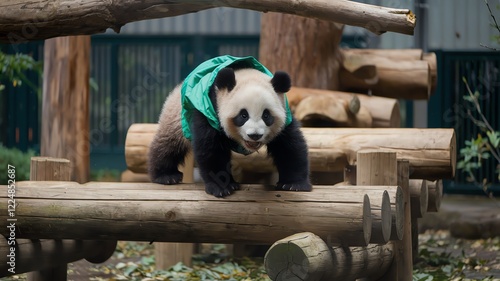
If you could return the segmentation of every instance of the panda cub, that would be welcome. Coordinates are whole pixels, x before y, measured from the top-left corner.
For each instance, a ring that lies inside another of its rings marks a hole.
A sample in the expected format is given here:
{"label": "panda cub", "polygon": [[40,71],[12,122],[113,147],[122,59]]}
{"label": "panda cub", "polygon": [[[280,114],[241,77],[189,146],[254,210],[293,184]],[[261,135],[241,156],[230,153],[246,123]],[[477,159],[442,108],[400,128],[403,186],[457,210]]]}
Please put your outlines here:
{"label": "panda cub", "polygon": [[228,56],[229,60],[216,73],[208,71],[204,76],[212,76],[213,81],[205,79],[205,89],[201,88],[207,95],[205,101],[199,101],[204,98],[189,96],[189,91],[199,90],[198,85],[189,85],[191,78],[198,79],[201,75],[192,73],[185,81],[174,89],[165,101],[159,120],[159,128],[150,147],[149,162],[149,172],[152,182],[163,184],[176,184],[182,181],[182,174],[177,167],[183,163],[185,156],[192,149],[208,194],[221,198],[240,188],[231,175],[231,151],[247,154],[253,153],[266,144],[268,155],[272,157],[279,173],[279,180],[276,188],[284,190],[308,191],[312,189],[309,179],[309,168],[307,146],[299,127],[299,123],[291,115],[285,94],[292,87],[289,75],[284,72],[277,72],[273,75],[252,57],[238,58]]}

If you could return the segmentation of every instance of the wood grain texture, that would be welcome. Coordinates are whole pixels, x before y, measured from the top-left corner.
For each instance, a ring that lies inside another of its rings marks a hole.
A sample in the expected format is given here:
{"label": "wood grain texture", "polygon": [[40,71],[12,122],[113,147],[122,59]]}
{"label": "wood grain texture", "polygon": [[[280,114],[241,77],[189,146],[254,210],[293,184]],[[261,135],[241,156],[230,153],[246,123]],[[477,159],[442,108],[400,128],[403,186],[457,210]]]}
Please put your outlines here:
{"label": "wood grain texture", "polygon": [[[356,164],[356,153],[364,149],[374,149],[382,151],[391,151],[396,152],[398,158],[410,159],[410,178],[425,179],[452,178],[455,172],[456,154],[455,134],[453,129],[434,129],[378,128],[374,129],[352,128],[302,128],[309,150],[310,163],[312,171],[330,172],[341,172],[348,165]],[[157,124],[133,124],[129,129],[125,145],[125,155],[128,168],[137,173],[145,173],[147,169],[146,163],[150,143],[157,129]],[[246,156],[233,153],[233,165],[235,169],[268,172],[275,169],[271,159],[267,157],[267,152],[263,149],[256,153]]]}
{"label": "wood grain texture", "polygon": [[272,71],[284,70],[289,74],[293,85],[303,87],[335,90],[339,88],[338,73],[342,58],[340,54],[339,45],[342,37],[343,25],[334,22],[278,13],[267,13],[262,15],[261,24],[261,32],[259,52],[259,61]]}
{"label": "wood grain texture", "polygon": [[[253,243],[270,244],[286,236],[305,231],[311,231],[324,238],[349,245],[367,245],[371,234],[371,217],[370,202],[368,196],[357,198],[348,192],[332,192],[332,189],[319,187],[311,192],[264,191],[264,186],[243,185],[241,190],[223,200],[204,193],[203,185],[187,184],[169,186],[147,183],[89,183],[84,185],[62,182],[18,182],[16,197],[21,203],[16,211],[16,217],[24,223],[17,225],[16,238],[89,239],[178,242],[240,243]],[[0,208],[6,208],[6,195],[1,195]],[[0,221],[6,222],[6,214],[0,214]],[[7,229],[0,226],[0,233],[5,235]]]}
{"label": "wood grain texture", "polygon": [[428,206],[427,211],[430,212],[435,212],[439,211],[443,194],[443,187],[442,180],[437,180],[435,181],[427,181],[428,191]]}
{"label": "wood grain texture", "polygon": [[409,184],[410,192],[410,197],[411,203],[410,201],[412,217],[420,218],[427,212],[428,206],[428,192],[427,181],[423,180],[414,179],[410,181],[410,186]]}
{"label": "wood grain texture", "polygon": [[307,281],[354,280],[360,278],[368,278],[372,280],[382,275],[392,262],[394,252],[391,244],[379,245],[371,244],[365,247],[359,247],[333,246],[316,235],[309,232],[304,232],[293,235],[280,240],[273,244],[266,254],[264,264],[269,275],[274,281],[302,280]]}
{"label": "wood grain texture", "polygon": [[29,0],[3,0],[0,4],[0,41],[13,44],[33,40],[37,40],[60,36],[102,33],[109,27],[118,32],[123,25],[130,22],[148,19],[177,16],[216,7],[231,7],[266,12],[274,12],[285,13],[363,27],[375,33],[380,34],[387,31],[397,32],[405,34],[413,34],[416,19],[413,13],[407,9],[396,9],[370,5],[346,0],[329,1],[325,0],[291,1],[285,0],[178,0],[174,1],[152,0],[127,0],[107,1],[85,0],[62,0],[58,1],[46,0],[33,1]]}
{"label": "wood grain texture", "polygon": [[354,94],[360,101],[360,106],[368,110],[372,118],[372,127],[377,128],[387,128],[391,127],[396,128],[400,127],[401,123],[401,118],[399,104],[398,100],[389,98],[373,96],[369,96],[362,94],[350,93],[346,92],[325,90],[309,88],[293,87],[287,94],[288,99],[291,110],[293,111],[303,99],[312,96],[324,95],[331,96],[334,98],[344,100],[351,100]]}
{"label": "wood grain texture", "polygon": [[[72,172],[71,179],[81,183],[88,181],[90,172],[89,109],[89,86],[90,36],[68,37],[56,38],[45,41],[44,54],[44,72],[41,131],[41,145],[40,152],[42,156],[58,157],[70,160],[72,164]],[[33,7],[39,5],[32,3]]]}

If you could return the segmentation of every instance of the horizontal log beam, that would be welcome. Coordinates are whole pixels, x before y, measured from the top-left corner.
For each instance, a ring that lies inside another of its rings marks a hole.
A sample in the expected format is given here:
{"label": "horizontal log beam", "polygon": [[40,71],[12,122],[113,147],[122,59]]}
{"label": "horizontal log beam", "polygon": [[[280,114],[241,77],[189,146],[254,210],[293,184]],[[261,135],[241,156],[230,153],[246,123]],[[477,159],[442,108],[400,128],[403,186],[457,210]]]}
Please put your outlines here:
{"label": "horizontal log beam", "polygon": [[[322,238],[348,245],[367,245],[371,235],[372,222],[369,196],[356,196],[347,191],[343,192],[326,187],[317,187],[311,192],[266,191],[264,186],[254,185],[243,185],[241,190],[224,199],[217,198],[205,193],[203,185],[197,184],[186,184],[171,186],[148,183],[89,183],[82,185],[72,182],[40,182],[28,181],[17,183],[16,196],[16,238],[39,239],[72,239],[119,240],[173,242],[244,243],[270,244],[295,232],[313,231]],[[7,235],[8,231],[5,225],[8,216],[0,213],[0,234]],[[0,196],[0,209],[7,210],[7,193]]]}
{"label": "horizontal log beam", "polygon": [[[456,160],[456,143],[454,129],[440,129],[364,128],[301,128],[308,145],[311,170],[321,172],[341,172],[348,165],[356,164],[356,153],[364,149],[374,149],[384,151],[395,151],[398,158],[410,159],[410,178],[421,179],[431,179],[452,178],[455,172]],[[150,143],[157,129],[157,124],[133,124],[129,129],[125,145],[125,156],[128,168],[135,173],[147,173],[147,157]],[[266,172],[274,170],[274,166],[264,150],[247,156],[233,154],[233,165],[238,169]]]}
{"label": "horizontal log beam", "polygon": [[372,118],[372,127],[377,128],[386,128],[391,127],[396,128],[400,127],[401,120],[399,103],[397,99],[373,96],[368,96],[364,94],[360,94],[345,92],[327,90],[295,87],[293,86],[287,94],[290,107],[293,111],[303,99],[313,96],[318,96],[322,95],[331,96],[336,99],[340,99],[346,101],[350,101],[355,96],[360,100],[360,106],[366,108],[369,112]]}
{"label": "horizontal log beam", "polygon": [[264,12],[278,12],[308,17],[351,25],[363,27],[377,34],[389,31],[413,35],[416,20],[414,15],[409,9],[396,9],[377,6],[344,0],[329,1],[325,0],[312,0],[291,2],[287,0],[176,0],[172,1],[152,0],[124,0],[112,1],[66,0],[59,1],[47,0],[41,0],[34,2],[30,0],[3,0],[0,4],[0,42],[9,43],[19,43],[31,40],[37,40],[60,36],[77,35],[101,33],[110,27],[118,33],[123,25],[130,22],[156,18],[169,17],[186,14],[217,7],[228,7],[246,9]]}

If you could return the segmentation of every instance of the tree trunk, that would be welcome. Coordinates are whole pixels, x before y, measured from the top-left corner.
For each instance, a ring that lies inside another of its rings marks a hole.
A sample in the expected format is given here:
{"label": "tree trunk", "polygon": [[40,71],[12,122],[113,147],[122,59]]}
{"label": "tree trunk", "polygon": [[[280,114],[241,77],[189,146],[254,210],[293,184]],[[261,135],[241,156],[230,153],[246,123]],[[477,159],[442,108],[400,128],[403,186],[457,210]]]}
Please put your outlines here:
{"label": "tree trunk", "polygon": [[43,94],[42,111],[41,146],[41,155],[46,156],[69,159],[72,165],[72,180],[82,183],[89,181],[89,161],[90,145],[88,136],[89,132],[89,75],[90,53],[90,36],[77,36],[50,39],[45,41]]}
{"label": "tree trunk", "polygon": [[415,26],[415,16],[410,10],[388,8],[344,0],[329,1],[321,0],[296,1],[292,3],[287,0],[221,0],[217,1],[209,0],[180,0],[174,1],[140,0],[96,1],[86,0],[63,0],[59,1],[47,0],[1,0],[0,5],[0,42],[15,44],[25,42],[29,40],[37,40],[60,36],[101,33],[110,28],[118,32],[123,25],[130,22],[148,19],[177,16],[216,7],[228,7],[246,9],[265,12],[279,12],[314,18],[362,27],[379,34],[389,31],[412,34]]}
{"label": "tree trunk", "polygon": [[267,13],[262,15],[261,26],[262,24],[259,54],[259,61],[273,72],[279,70],[286,71],[290,76],[294,86],[334,90],[339,88],[338,73],[340,65],[341,56],[339,52],[339,45],[342,35],[343,25],[336,23],[290,15],[275,13]]}

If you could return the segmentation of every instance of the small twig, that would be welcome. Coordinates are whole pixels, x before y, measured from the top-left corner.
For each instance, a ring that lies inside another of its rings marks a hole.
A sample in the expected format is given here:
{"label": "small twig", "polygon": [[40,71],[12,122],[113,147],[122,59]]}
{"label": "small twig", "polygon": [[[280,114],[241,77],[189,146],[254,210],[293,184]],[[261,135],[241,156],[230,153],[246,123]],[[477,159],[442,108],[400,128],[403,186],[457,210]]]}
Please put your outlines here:
{"label": "small twig", "polygon": [[478,103],[476,98],[472,92],[470,88],[466,79],[464,77],[463,80],[465,84],[469,95],[472,99],[474,106],[475,104],[476,109],[480,115],[482,120],[489,130],[493,132],[495,131],[489,123],[485,116],[483,114],[480,107],[479,103]]}
{"label": "small twig", "polygon": [[497,22],[495,17],[489,5],[488,0],[485,0],[486,5],[489,11],[490,15],[493,20],[494,24],[494,26],[499,32],[500,34],[500,27]]}
{"label": "small twig", "polygon": [[500,49],[495,48],[485,45],[481,43],[479,45],[482,47],[495,51],[500,51]]}

